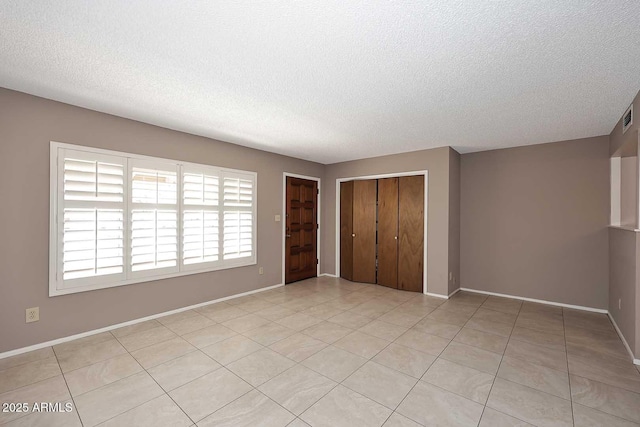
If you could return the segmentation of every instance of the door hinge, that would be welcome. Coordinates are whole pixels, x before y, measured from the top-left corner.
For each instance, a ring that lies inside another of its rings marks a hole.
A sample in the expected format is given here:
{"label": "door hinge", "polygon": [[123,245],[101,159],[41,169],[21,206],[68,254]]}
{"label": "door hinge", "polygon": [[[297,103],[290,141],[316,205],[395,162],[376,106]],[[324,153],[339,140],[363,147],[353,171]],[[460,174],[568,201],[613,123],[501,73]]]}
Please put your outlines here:
{"label": "door hinge", "polygon": [[317,258],[316,260],[316,265],[320,264],[319,263],[319,261]]}
{"label": "door hinge", "polygon": [[318,230],[319,228],[319,224],[316,224],[317,228]]}
{"label": "door hinge", "polygon": [[319,196],[319,189],[317,189],[317,193]]}

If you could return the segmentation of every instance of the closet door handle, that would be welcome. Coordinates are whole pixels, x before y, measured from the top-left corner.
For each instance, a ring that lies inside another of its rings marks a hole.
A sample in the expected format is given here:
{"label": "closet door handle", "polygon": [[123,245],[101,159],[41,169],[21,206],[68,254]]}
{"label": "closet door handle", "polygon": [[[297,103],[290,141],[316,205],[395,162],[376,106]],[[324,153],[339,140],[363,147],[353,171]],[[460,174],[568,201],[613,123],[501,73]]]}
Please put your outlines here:
{"label": "closet door handle", "polygon": [[394,239],[397,240],[398,240],[398,236],[395,236]]}
{"label": "closet door handle", "polygon": [[356,237],[356,234],[354,233],[352,233],[352,237]]}

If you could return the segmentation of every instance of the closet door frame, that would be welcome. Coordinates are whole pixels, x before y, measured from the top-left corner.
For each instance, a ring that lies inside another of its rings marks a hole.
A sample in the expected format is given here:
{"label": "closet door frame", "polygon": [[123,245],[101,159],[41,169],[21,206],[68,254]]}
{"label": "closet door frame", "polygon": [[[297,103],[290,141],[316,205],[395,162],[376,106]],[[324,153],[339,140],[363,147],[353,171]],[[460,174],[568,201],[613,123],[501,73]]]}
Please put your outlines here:
{"label": "closet door frame", "polygon": [[417,171],[403,172],[384,174],[357,176],[341,178],[336,179],[336,269],[336,276],[340,278],[340,231],[341,227],[340,216],[341,199],[340,197],[341,183],[346,181],[363,180],[387,178],[420,175],[424,176],[424,224],[423,273],[423,294],[428,294],[428,282],[427,278],[428,266],[427,262],[428,244],[428,180],[428,170],[419,170]]}

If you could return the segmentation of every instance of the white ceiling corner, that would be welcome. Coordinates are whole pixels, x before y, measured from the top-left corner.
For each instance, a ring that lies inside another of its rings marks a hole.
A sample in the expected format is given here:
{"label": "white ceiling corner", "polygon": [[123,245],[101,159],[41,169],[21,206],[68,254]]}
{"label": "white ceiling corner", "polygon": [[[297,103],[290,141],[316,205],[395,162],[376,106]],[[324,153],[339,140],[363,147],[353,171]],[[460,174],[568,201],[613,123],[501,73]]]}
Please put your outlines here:
{"label": "white ceiling corner", "polygon": [[449,145],[463,152],[532,144],[608,134],[640,87],[640,0],[447,1],[346,1],[342,0],[201,2],[169,0],[111,1],[61,0],[0,1],[0,86],[166,127],[291,156],[326,163]]}

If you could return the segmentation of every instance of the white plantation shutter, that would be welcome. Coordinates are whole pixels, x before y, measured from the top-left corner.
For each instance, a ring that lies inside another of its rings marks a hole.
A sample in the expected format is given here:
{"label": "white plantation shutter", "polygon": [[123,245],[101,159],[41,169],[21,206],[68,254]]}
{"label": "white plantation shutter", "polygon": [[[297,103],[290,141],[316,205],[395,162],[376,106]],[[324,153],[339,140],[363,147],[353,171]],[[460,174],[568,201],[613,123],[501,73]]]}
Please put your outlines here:
{"label": "white plantation shutter", "polygon": [[254,197],[255,177],[250,174],[225,173],[223,181],[223,251],[223,259],[227,260],[250,257],[254,256],[254,233],[255,225],[254,210],[255,204]]}
{"label": "white plantation shutter", "polygon": [[183,168],[183,264],[188,268],[201,268],[203,263],[214,263],[219,260],[219,181],[218,170],[214,169],[204,170],[200,168],[185,166]]}
{"label": "white plantation shutter", "polygon": [[224,259],[232,259],[251,256],[253,249],[253,235],[252,228],[253,220],[251,212],[235,211],[224,211]]}
{"label": "white plantation shutter", "polygon": [[[144,276],[162,274],[178,270],[178,167],[174,164],[144,161],[134,159],[129,161],[130,192],[131,196],[129,222],[131,231],[130,244],[130,268],[133,276]],[[155,270],[152,272],[143,272],[146,270]]]}
{"label": "white plantation shutter", "polygon": [[67,281],[67,287],[81,286],[97,276],[110,276],[108,280],[117,280],[122,278],[124,273],[124,224],[125,188],[124,180],[125,164],[123,159],[115,156],[97,155],[71,150],[61,150],[58,162],[60,178],[58,212],[58,280]]}
{"label": "white plantation shutter", "polygon": [[52,142],[51,149],[50,276],[50,296],[123,285],[227,268],[256,264],[256,199],[257,177],[255,173],[134,155]]}
{"label": "white plantation shutter", "polygon": [[225,207],[234,207],[251,208],[253,201],[253,180],[249,177],[243,177],[236,174],[231,175],[227,173],[224,178],[224,201]]}

